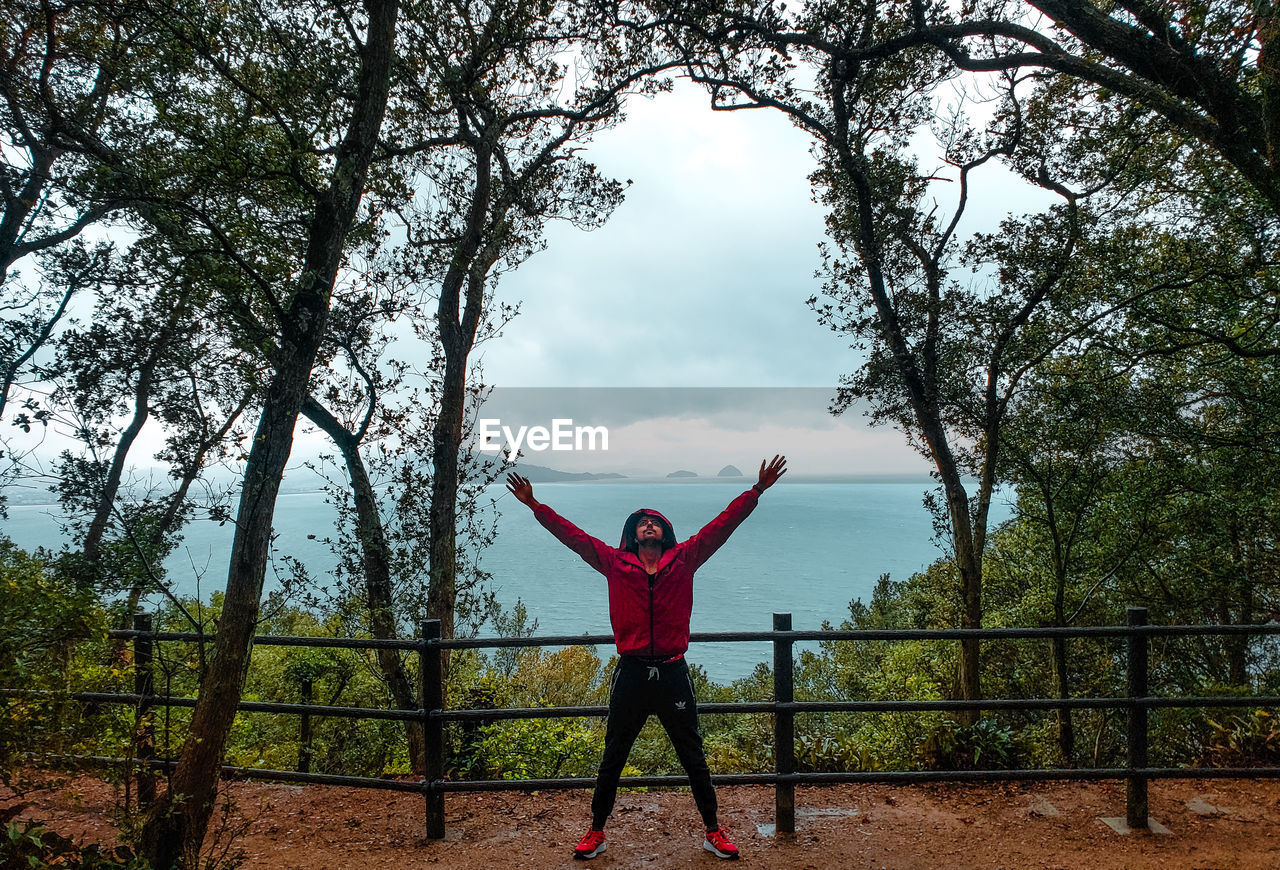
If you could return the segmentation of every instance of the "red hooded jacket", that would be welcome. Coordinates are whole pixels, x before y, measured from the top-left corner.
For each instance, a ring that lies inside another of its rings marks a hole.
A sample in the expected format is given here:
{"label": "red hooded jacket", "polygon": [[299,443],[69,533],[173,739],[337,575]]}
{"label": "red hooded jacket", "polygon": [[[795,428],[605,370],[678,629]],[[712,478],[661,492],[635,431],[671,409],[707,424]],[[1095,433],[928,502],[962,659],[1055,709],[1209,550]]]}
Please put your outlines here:
{"label": "red hooded jacket", "polygon": [[[583,531],[542,503],[533,511],[537,520],[557,538],[607,579],[611,623],[618,652],[627,655],[670,657],[684,653],[688,648],[694,572],[707,561],[757,505],[759,494],[750,488],[733,500],[725,510],[689,539],[663,551],[656,574],[649,575],[636,554],[625,549],[612,547]],[[654,515],[665,523],[669,538],[674,541],[671,524],[656,511],[642,510],[628,519],[628,527],[634,532],[632,521],[638,514]],[[624,527],[623,547],[628,544]]]}

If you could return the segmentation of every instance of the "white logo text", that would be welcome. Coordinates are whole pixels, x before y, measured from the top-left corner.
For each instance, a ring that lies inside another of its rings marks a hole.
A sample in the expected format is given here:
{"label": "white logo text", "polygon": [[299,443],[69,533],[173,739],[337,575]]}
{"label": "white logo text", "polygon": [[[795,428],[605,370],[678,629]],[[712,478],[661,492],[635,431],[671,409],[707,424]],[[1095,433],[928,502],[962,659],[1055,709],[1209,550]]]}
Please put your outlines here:
{"label": "white logo text", "polygon": [[551,428],[540,426],[521,426],[514,431],[496,418],[480,418],[479,423],[479,451],[496,452],[503,450],[503,444],[508,458],[513,459],[523,446],[529,450],[539,452],[549,449],[555,451],[608,450],[608,429],[604,426],[574,426],[572,418],[553,418]]}

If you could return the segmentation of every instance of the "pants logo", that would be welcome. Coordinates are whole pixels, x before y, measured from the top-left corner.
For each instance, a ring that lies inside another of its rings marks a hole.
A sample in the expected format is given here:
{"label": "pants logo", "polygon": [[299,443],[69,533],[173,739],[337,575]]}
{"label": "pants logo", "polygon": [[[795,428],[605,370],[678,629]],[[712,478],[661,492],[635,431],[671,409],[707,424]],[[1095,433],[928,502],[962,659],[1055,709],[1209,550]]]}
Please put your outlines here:
{"label": "pants logo", "polygon": [[682,701],[675,702],[676,709],[683,711],[686,707],[686,702]]}

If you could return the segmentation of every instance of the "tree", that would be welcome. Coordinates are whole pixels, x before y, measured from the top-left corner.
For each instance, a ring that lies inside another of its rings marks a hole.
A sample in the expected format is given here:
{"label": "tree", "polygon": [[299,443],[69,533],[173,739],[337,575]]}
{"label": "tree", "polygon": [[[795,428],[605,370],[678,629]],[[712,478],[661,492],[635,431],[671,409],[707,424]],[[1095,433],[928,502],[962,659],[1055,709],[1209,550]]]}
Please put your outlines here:
{"label": "tree", "polygon": [[[464,605],[473,583],[458,583],[468,556],[459,543],[459,529],[475,523],[476,488],[491,480],[493,468],[468,481],[462,453],[467,433],[466,410],[481,387],[471,380],[469,357],[477,342],[492,334],[512,312],[495,301],[492,284],[499,273],[513,269],[542,246],[544,224],[562,218],[587,229],[600,225],[621,198],[621,184],[600,177],[593,166],[575,155],[575,146],[619,117],[622,96],[658,71],[649,63],[648,44],[608,30],[583,4],[539,5],[517,0],[482,8],[451,0],[415,7],[404,40],[421,72],[419,79],[393,94],[393,113],[399,123],[386,156],[403,158],[413,173],[385,206],[402,220],[408,243],[404,251],[387,259],[383,280],[416,288],[436,302],[430,339],[438,354],[433,358],[435,408],[419,410],[414,404],[394,412],[397,426],[417,429],[404,415],[424,416],[431,424],[429,455],[402,446],[399,470],[378,462],[404,492],[389,505],[397,511],[417,509],[420,483],[430,486],[430,523],[404,541],[428,542],[426,613],[441,620],[445,637],[454,637],[461,594]],[[373,634],[394,638],[397,622],[391,596],[393,571],[385,528],[361,450],[373,427],[382,430],[373,441],[386,442],[388,393],[404,375],[376,372],[369,352],[369,316],[348,317],[354,329],[334,341],[354,374],[355,390],[312,396],[304,406],[305,414],[334,440],[349,474]],[[400,705],[416,703],[397,657],[381,655],[380,667]],[[430,462],[430,474],[423,478],[412,462]],[[402,431],[395,436],[403,446],[409,433]]]}
{"label": "tree", "polygon": [[[101,245],[90,248],[77,240],[62,249],[41,253],[39,274],[34,290],[14,281],[5,283],[5,331],[0,340],[0,420],[9,408],[10,398],[24,372],[54,335],[75,297],[96,293],[102,282],[111,255],[109,246]],[[28,404],[23,415],[15,416],[14,424],[25,427],[48,420],[44,413],[36,417],[24,413],[36,410],[34,404]]]}
{"label": "tree", "polygon": [[[74,297],[97,292],[110,256],[109,246],[101,245],[91,249],[77,240],[58,250],[41,252],[37,257],[41,266],[35,289],[29,289],[15,279],[0,286],[3,297],[0,308],[5,313],[4,330],[0,335],[0,423],[4,420],[23,378],[32,374],[30,367],[50,341],[66,314]],[[22,475],[26,451],[17,439],[0,435],[0,515],[5,516],[6,496],[3,489]],[[26,435],[35,430],[42,436],[53,416],[51,409],[42,406],[36,396],[27,394],[11,422]]]}
{"label": "tree", "polygon": [[913,7],[913,29],[917,37],[938,46],[959,68],[972,71],[1042,68],[1068,75],[1124,97],[1166,119],[1174,128],[1216,150],[1276,210],[1280,210],[1280,124],[1280,66],[1276,59],[1280,22],[1275,5],[1233,1],[1204,4],[1177,2],[1157,6],[1137,0],[1103,8],[1084,0],[1030,0],[1025,8],[1003,3],[977,4],[955,21],[940,13],[930,21],[923,6]]}
{"label": "tree", "polygon": [[622,96],[630,90],[659,87],[651,81],[664,65],[653,57],[647,37],[611,27],[585,4],[540,5],[522,0],[507,0],[479,10],[467,3],[445,1],[433,8],[435,30],[419,44],[424,65],[433,72],[436,104],[421,121],[439,147],[418,152],[412,161],[421,195],[401,211],[416,258],[411,274],[437,295],[435,330],[443,352],[438,414],[432,434],[431,565],[428,614],[441,620],[443,636],[453,637],[457,588],[457,518],[459,453],[463,446],[468,360],[491,307],[492,284],[499,273],[515,268],[542,246],[545,223],[561,218],[587,230],[600,225],[622,198],[622,185],[599,175],[594,166],[575,153],[579,144],[620,117]]}
{"label": "tree", "polygon": [[[810,300],[823,323],[850,337],[853,347],[868,357],[859,372],[842,379],[837,411],[867,400],[874,420],[897,424],[934,464],[943,495],[937,513],[951,544],[959,578],[957,623],[966,629],[982,626],[982,563],[990,502],[995,487],[1003,416],[1027,373],[1079,326],[1056,302],[1082,232],[1082,200],[1094,190],[1070,187],[1075,178],[1053,162],[1051,149],[1027,140],[1024,105],[1032,84],[1011,74],[990,80],[995,108],[983,130],[963,116],[964,99],[950,114],[935,118],[935,101],[953,74],[945,59],[918,45],[893,51],[870,50],[911,32],[889,9],[814,5],[791,14],[780,9],[719,9],[672,29],[671,40],[700,60],[690,65],[691,76],[710,90],[713,109],[776,108],[815,138],[821,167],[812,178],[831,211],[827,229],[836,246],[826,265],[828,301]],[[960,227],[984,166],[1003,157],[1029,180],[1061,196],[1065,202],[1042,215],[1004,222],[999,233],[961,243]],[[967,638],[962,644],[956,694],[963,699],[980,699],[979,642]],[[946,165],[940,171],[920,164],[909,149],[912,139],[931,128]],[[966,283],[955,273],[964,264],[977,275]],[[977,491],[971,498],[964,477],[977,478]]]}
{"label": "tree", "polygon": [[[104,130],[75,117],[60,129],[61,146],[127,194],[134,215],[170,244],[175,256],[200,263],[221,301],[217,314],[242,345],[269,361],[257,432],[249,449],[218,641],[172,787],[143,828],[146,853],[165,866],[198,843],[207,821],[222,749],[244,678],[261,593],[275,497],[314,365],[322,356],[337,273],[383,232],[378,202],[399,202],[415,196],[405,165],[425,174],[428,207],[410,210],[420,273],[439,283],[450,367],[473,343],[486,283],[497,263],[514,264],[539,245],[534,216],[552,213],[593,224],[617,191],[562,146],[616,114],[618,93],[640,80],[624,39],[590,27],[582,8],[515,3],[494,14],[467,4],[411,4],[401,30],[398,3],[370,0],[361,8],[321,0],[304,8],[235,3],[214,8],[162,0],[128,7],[150,38],[146,52],[125,53],[141,69],[123,105],[125,121]],[[432,604],[452,623],[458,406],[465,365],[446,372],[446,395],[435,474],[433,569],[441,573]],[[38,105],[52,112],[50,93],[36,93]],[[381,133],[386,117],[396,125]]]}
{"label": "tree", "polygon": [[[1124,525],[1102,535],[1104,504],[1119,487],[1129,458],[1123,452],[1124,434],[1133,431],[1134,405],[1156,412],[1122,374],[1107,364],[1108,357],[1088,347],[1090,335],[1068,353],[1057,354],[1029,375],[1027,387],[1012,403],[1001,434],[1000,479],[1017,490],[1014,524],[1026,529],[1014,544],[1018,551],[999,557],[1002,568],[1025,598],[1047,602],[1048,614],[1034,613],[1031,618],[1043,624],[1066,626],[1075,625],[1083,613],[1099,625],[1115,615],[1099,610],[1098,599],[1107,600],[1116,577],[1140,550],[1143,526]],[[1050,642],[1057,698],[1071,698],[1074,687],[1066,640],[1056,636]],[[1063,707],[1057,713],[1059,747],[1062,759],[1071,764],[1077,752],[1072,709]],[[1036,580],[1047,576],[1047,584]]]}
{"label": "tree", "polygon": [[[345,295],[335,313],[330,339],[340,350],[303,405],[303,414],[332,440],[345,470],[346,483],[331,483],[330,497],[339,510],[339,535],[327,541],[339,559],[334,596],[337,612],[354,632],[395,640],[406,629],[411,633],[427,609],[430,550],[431,452],[427,445],[435,425],[441,352],[419,292],[413,287],[401,287],[391,266],[368,274],[365,288]],[[499,469],[476,475],[463,461],[456,507],[460,533],[478,550],[492,537],[477,527],[477,505]],[[377,668],[397,707],[414,710],[421,704],[400,652],[384,648],[376,651]],[[407,363],[385,358],[393,331],[400,333],[399,344],[404,345],[405,320],[431,354],[434,363],[423,373],[424,387],[408,386],[416,374]],[[466,622],[482,623],[491,610],[480,586],[486,575],[476,569],[469,578],[460,563],[456,610]],[[425,736],[420,722],[405,722],[410,762],[415,774],[425,773]],[[478,337],[482,340],[496,332],[497,325],[486,323]],[[386,496],[379,496],[375,485],[386,486]],[[364,618],[353,619],[353,603]],[[458,547],[459,562],[469,548]]]}
{"label": "tree", "polygon": [[[403,208],[410,245],[419,250],[416,278],[439,281],[439,330],[445,349],[445,372],[433,449],[430,612],[452,629],[455,596],[457,464],[466,355],[473,345],[490,271],[501,262],[512,266],[536,247],[541,217],[556,213],[588,224],[598,220],[617,186],[599,180],[591,167],[564,150],[566,143],[616,114],[618,93],[642,79],[624,40],[595,29],[579,7],[516,3],[494,10],[454,3],[406,5],[402,28],[394,5],[370,1],[365,22],[352,23],[345,5],[322,5],[304,21],[292,9],[229,8],[226,28],[211,30],[205,15],[180,7],[166,12],[177,39],[195,53],[200,71],[215,82],[231,108],[247,107],[262,118],[261,129],[243,130],[242,112],[226,114],[226,127],[202,134],[195,104],[164,105],[165,118],[193,142],[206,139],[239,155],[244,142],[271,142],[273,161],[248,163],[267,198],[256,206],[290,231],[303,226],[294,262],[273,247],[252,251],[274,265],[272,273],[259,272],[235,243],[264,237],[230,221],[225,202],[173,210],[172,220],[197,228],[256,282],[277,329],[270,356],[274,374],[264,393],[262,418],[249,455],[217,648],[170,793],[186,800],[177,813],[159,804],[145,830],[149,856],[174,859],[179,842],[195,843],[202,831],[216,766],[243,677],[262,585],[272,506],[312,368],[324,346],[329,304],[366,186],[376,192],[352,242],[370,243],[378,233],[379,202],[400,202],[415,193],[401,166],[417,170],[426,185],[426,209]],[[229,66],[220,42],[234,37],[247,59]],[[294,125],[291,113],[315,110],[316,127]],[[581,54],[572,74],[561,64],[561,53],[572,47]],[[574,88],[565,106],[556,101],[565,86]],[[384,116],[396,125],[379,137]],[[368,30],[363,43],[350,39]]]}
{"label": "tree", "polygon": [[123,198],[103,187],[94,163],[67,146],[66,135],[100,136],[118,119],[119,100],[150,68],[137,62],[136,54],[149,35],[125,5],[18,0],[5,4],[0,32],[0,131],[4,144],[0,189],[4,208],[0,215],[0,275],[7,284],[11,267],[25,257],[63,245],[125,204]]}
{"label": "tree", "polygon": [[[5,311],[6,333],[0,336],[0,419],[4,414],[15,380],[54,332],[73,298],[91,287],[106,264],[107,246],[84,244],[78,237],[88,228],[111,217],[130,201],[128,193],[100,171],[98,162],[70,144],[71,137],[107,143],[120,131],[122,101],[152,69],[143,61],[151,32],[126,4],[17,0],[0,11],[0,234],[0,311]],[[41,269],[50,280],[24,278],[13,267],[34,257],[42,258]],[[31,414],[19,419],[19,425],[31,425]]]}
{"label": "tree", "polygon": [[[274,313],[274,346],[268,351],[272,372],[263,393],[262,411],[246,463],[224,603],[212,662],[203,680],[188,740],[164,797],[156,804],[143,829],[143,851],[155,865],[169,867],[198,852],[213,807],[224,745],[240,698],[255,629],[269,547],[274,504],[311,373],[324,338],[336,276],[348,253],[348,237],[357,221],[390,92],[399,4],[370,0],[358,11],[341,4],[319,4],[313,9],[229,5],[213,12],[200,6],[155,7],[204,80],[200,87],[166,93],[178,101],[155,106],[159,118],[178,128],[181,140],[221,145],[223,150],[183,155],[213,161],[203,169],[215,172],[224,159],[244,159],[258,184],[252,210],[237,200],[207,203],[208,209],[181,209],[179,214],[204,230],[215,251],[241,268]],[[274,252],[274,261],[292,265],[284,274],[264,271],[237,242],[256,209],[267,211],[291,230]]]}
{"label": "tree", "polygon": [[[304,401],[301,412],[333,441],[346,469],[350,502],[338,501],[354,515],[354,536],[357,552],[348,573],[363,579],[363,594],[371,635],[380,639],[394,639],[400,635],[399,609],[395,606],[393,558],[378,496],[363,451],[376,444],[385,456],[388,451],[397,451],[398,426],[408,423],[412,414],[430,414],[430,408],[416,401],[403,413],[390,410],[388,394],[402,384],[406,367],[399,364],[382,365],[378,359],[389,339],[378,327],[380,322],[392,323],[400,312],[412,315],[414,305],[380,293],[376,278],[365,293],[357,294],[345,313],[339,309],[330,338],[340,350],[352,377],[336,379],[331,365],[328,383],[316,385]],[[398,708],[413,709],[418,706],[417,695],[398,651],[386,648],[375,651],[379,670]],[[420,722],[405,722],[412,771],[421,776],[425,770],[425,733]],[[338,546],[339,557],[348,557],[347,547]]]}
{"label": "tree", "polygon": [[[138,294],[146,291],[128,277],[130,264],[124,267],[125,284],[116,283],[116,293],[104,294],[92,323],[86,330],[71,329],[59,345],[59,359],[48,373],[63,371],[71,374],[66,400],[75,410],[77,433],[84,439],[94,461],[79,474],[71,473],[68,480],[96,478],[90,517],[82,542],[82,556],[87,567],[98,568],[103,542],[115,508],[131,450],[151,414],[154,397],[165,374],[162,370],[183,326],[192,316],[187,295],[161,293],[154,301],[164,314],[146,311],[150,299],[139,304]],[[112,446],[109,435],[96,429],[119,415],[121,399],[130,407],[127,423]],[[70,454],[64,454],[64,466],[76,465]],[[100,448],[109,448],[108,459],[101,459]]]}
{"label": "tree", "polygon": [[[1073,276],[1075,305],[1097,311],[1066,354],[1056,354],[1032,373],[1027,392],[1010,409],[1002,474],[1018,489],[1018,552],[1001,555],[1003,573],[1027,577],[1027,602],[1042,601],[1053,625],[1067,625],[1083,613],[1095,621],[1118,621],[1121,603],[1147,603],[1162,620],[1195,622],[1253,622],[1269,609],[1273,590],[1267,553],[1274,515],[1269,507],[1274,455],[1264,434],[1275,428],[1274,377],[1277,314],[1267,302],[1276,277],[1268,256],[1276,223],[1258,197],[1217,155],[1189,145],[1160,119],[1144,119],[1131,106],[1049,101],[1041,88],[1043,129],[1089,130],[1068,135],[1095,156],[1116,150],[1137,128],[1142,144],[1124,163],[1125,196],[1110,196],[1089,242],[1078,253],[1090,266]],[[1248,642],[1232,638],[1202,644],[1196,656],[1215,682],[1246,682]],[[1070,672],[1064,643],[1053,646],[1059,696],[1068,697]],[[1074,750],[1070,714],[1059,713],[1059,739],[1065,757]],[[1079,93],[1079,84],[1059,79],[1053,90]]]}
{"label": "tree", "polygon": [[1206,4],[1178,1],[1161,5],[1134,0],[1106,7],[1082,0],[1028,0],[1023,4],[991,0],[955,5],[938,2],[902,2],[879,8],[874,21],[858,7],[828,6],[810,10],[816,21],[843,27],[843,33],[805,26],[803,19],[769,3],[724,3],[718,9],[692,4],[676,8],[674,18],[697,21],[702,31],[730,50],[758,39],[790,51],[818,51],[849,67],[883,63],[900,54],[921,56],[921,49],[934,49],[957,69],[977,73],[1045,70],[1091,84],[1098,95],[1118,95],[1167,121],[1174,128],[1217,151],[1275,210],[1280,208],[1279,146],[1280,66],[1275,59],[1280,22],[1275,5],[1228,0]]}
{"label": "tree", "polygon": [[[253,363],[213,326],[208,283],[190,261],[169,261],[162,239],[142,238],[104,274],[91,321],[85,327],[74,322],[56,339],[54,359],[32,370],[52,388],[46,399],[53,423],[73,435],[83,445],[83,452],[64,451],[55,471],[61,502],[68,512],[80,552],[76,561],[81,579],[108,595],[127,591],[123,619],[129,622],[143,593],[163,587],[161,563],[193,508],[189,494],[211,464],[227,457],[240,416],[258,394]],[[168,463],[171,488],[161,494],[162,484],[128,479],[136,442],[146,426],[163,426],[167,438],[158,458]],[[216,510],[216,500],[206,499],[207,509]]]}

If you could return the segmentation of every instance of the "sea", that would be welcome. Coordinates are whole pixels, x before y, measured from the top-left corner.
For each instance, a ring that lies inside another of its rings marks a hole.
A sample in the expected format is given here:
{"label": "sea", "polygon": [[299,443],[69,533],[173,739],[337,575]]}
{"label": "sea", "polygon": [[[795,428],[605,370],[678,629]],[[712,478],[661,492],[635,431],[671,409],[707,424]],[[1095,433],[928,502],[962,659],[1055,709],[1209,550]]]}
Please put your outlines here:
{"label": "sea", "polygon": [[[921,498],[933,485],[927,480],[905,482],[782,482],[766,492],[754,512],[696,575],[691,629],[695,632],[770,630],[774,613],[790,613],[796,629],[819,629],[825,620],[837,625],[848,617],[851,600],[868,601],[881,574],[902,581],[943,556]],[[504,608],[523,602],[540,635],[610,634],[605,580],[549,534],[501,485],[488,490],[497,510],[497,538],[482,556],[482,567],[492,575],[492,588]],[[535,497],[600,540],[617,545],[625,517],[640,507],[655,508],[671,520],[681,541],[715,517],[751,480],[677,479],[535,483]],[[301,560],[313,577],[323,578],[337,562],[321,539],[334,534],[334,510],[319,491],[281,494],[275,515],[276,552]],[[164,565],[177,593],[205,596],[224,585],[233,527],[205,520],[187,526],[182,545]],[[689,660],[704,667],[709,678],[723,684],[750,674],[757,662],[772,661],[768,643],[700,643],[690,648]],[[64,541],[56,505],[11,505],[4,532],[23,548],[58,548]],[[1011,507],[997,499],[992,508],[992,526],[1010,517]],[[286,569],[281,559],[268,571],[268,589],[277,582],[272,571]],[[612,647],[598,650],[606,658]]]}

